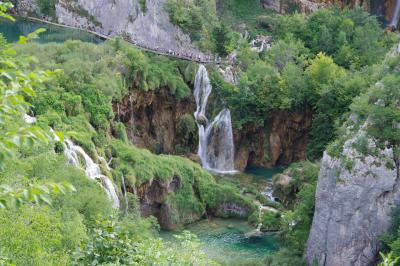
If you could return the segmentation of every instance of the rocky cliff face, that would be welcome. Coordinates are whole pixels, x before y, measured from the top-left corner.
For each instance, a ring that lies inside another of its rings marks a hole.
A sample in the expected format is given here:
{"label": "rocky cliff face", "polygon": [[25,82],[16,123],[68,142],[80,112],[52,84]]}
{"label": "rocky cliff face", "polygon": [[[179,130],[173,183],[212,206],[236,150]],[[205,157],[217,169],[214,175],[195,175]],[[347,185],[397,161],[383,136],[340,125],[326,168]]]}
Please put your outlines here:
{"label": "rocky cliff face", "polygon": [[[146,148],[156,153],[176,154],[179,153],[194,153],[198,146],[197,128],[193,116],[195,105],[193,97],[187,97],[178,100],[175,96],[171,94],[168,88],[163,88],[146,92],[137,89],[132,90],[131,94],[124,97],[121,103],[114,103],[114,112],[118,117],[116,118],[126,125],[128,136],[132,143],[141,148]],[[181,124],[186,117],[188,126],[183,129]],[[190,130],[189,124],[192,124],[192,130]]]}
{"label": "rocky cliff face", "polygon": [[390,227],[392,207],[400,203],[400,181],[394,161],[392,149],[379,149],[376,142],[370,139],[368,141],[368,150],[375,150],[374,155],[364,155],[355,148],[359,139],[366,138],[364,130],[360,130],[356,136],[346,141],[340,158],[335,158],[325,153],[321,164],[316,195],[316,207],[306,253],[306,258],[310,266],[315,260],[321,265],[366,266],[375,264],[378,256],[379,244],[378,237]]}
{"label": "rocky cliff face", "polygon": [[271,167],[279,165],[287,165],[293,162],[306,159],[305,152],[307,143],[309,130],[312,118],[312,114],[310,108],[306,108],[297,112],[278,112],[272,115],[270,119],[266,123],[266,128],[258,128],[250,125],[239,131],[234,131],[236,152],[235,165],[238,169],[242,170],[249,166],[262,166]]}
{"label": "rocky cliff face", "polygon": [[[114,103],[114,113],[117,114],[117,119],[125,124],[129,138],[136,146],[148,149],[155,153],[182,154],[197,162],[198,135],[197,127],[193,118],[193,113],[196,108],[193,96],[178,99],[170,93],[168,88],[162,88],[146,92],[135,89],[119,103]],[[307,109],[297,112],[280,112],[272,115],[265,128],[256,127],[249,125],[240,130],[234,130],[235,154],[235,168],[242,171],[248,166],[266,166],[271,167],[279,165],[287,165],[293,162],[305,159],[305,150],[312,117],[311,110]]]}
{"label": "rocky cliff face", "polygon": [[159,223],[162,228],[167,229],[174,229],[182,223],[184,224],[188,222],[199,220],[204,213],[205,210],[200,210],[197,212],[193,211],[192,216],[193,220],[189,221],[179,221],[179,223],[173,220],[172,210],[170,205],[167,200],[169,195],[182,188],[181,178],[177,176],[173,176],[170,180],[165,181],[161,181],[157,179],[152,180],[148,182],[141,184],[138,189],[138,195],[140,203],[140,207],[141,215],[145,217],[153,216],[157,218]]}
{"label": "rocky cliff face", "polygon": [[309,13],[314,11],[327,5],[328,4],[323,1],[319,1],[301,0],[285,1],[279,0],[261,0],[261,4],[262,4],[264,8],[273,10],[280,13],[285,13],[289,11],[294,8],[298,9],[302,12],[305,13]]}
{"label": "rocky cliff face", "polygon": [[[137,194],[140,204],[140,212],[143,217],[153,216],[157,218],[162,229],[174,229],[183,225],[192,223],[200,220],[202,216],[209,215],[227,218],[232,217],[245,219],[255,211],[255,207],[251,201],[243,196],[232,190],[226,191],[216,183],[209,184],[213,187],[202,188],[200,182],[188,183],[188,180],[184,181],[181,177],[175,175],[166,180],[162,180],[155,178],[139,185],[137,189]],[[210,193],[211,190],[216,200],[212,202],[204,197],[207,197],[202,192]],[[227,195],[231,193],[236,195]],[[185,204],[189,201],[189,205]]]}
{"label": "rocky cliff face", "polygon": [[[141,46],[166,51],[170,50],[178,52],[185,51],[199,54],[198,49],[191,42],[189,36],[185,34],[177,27],[171,24],[169,20],[169,16],[164,7],[165,0],[147,0],[142,5],[140,0],[78,0],[74,1],[64,0],[58,0],[55,7],[57,21],[62,24],[93,30],[99,33],[109,36],[121,35],[134,41]],[[35,13],[41,15],[35,0],[19,0],[17,5],[20,13]]]}
{"label": "rocky cliff face", "polygon": [[339,4],[343,7],[351,7],[362,6],[372,14],[382,18],[389,22],[393,15],[395,8],[396,0],[338,0],[295,0],[291,1],[273,0],[260,0],[264,8],[275,10],[277,12],[281,13],[285,13],[290,10],[294,8],[298,9],[304,13],[309,13],[321,8],[334,4]]}

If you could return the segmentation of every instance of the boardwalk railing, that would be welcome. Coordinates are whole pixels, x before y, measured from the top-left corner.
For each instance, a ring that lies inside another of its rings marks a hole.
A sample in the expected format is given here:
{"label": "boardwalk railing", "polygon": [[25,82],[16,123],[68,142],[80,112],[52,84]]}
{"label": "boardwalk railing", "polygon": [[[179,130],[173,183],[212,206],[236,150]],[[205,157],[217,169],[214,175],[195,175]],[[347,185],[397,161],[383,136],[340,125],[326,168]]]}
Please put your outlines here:
{"label": "boardwalk railing", "polygon": [[[127,37],[119,36],[123,38],[127,42],[140,49],[144,51],[179,59],[204,64],[208,64],[212,63],[217,64],[222,64],[226,62],[217,57],[207,56],[199,54],[195,55],[196,54],[187,55],[176,52],[172,50],[167,51],[142,45],[135,41]],[[71,29],[78,30],[89,33],[101,39],[105,40],[109,40],[113,38],[113,37],[105,35],[95,31],[86,28],[82,28],[53,22],[47,20],[34,17],[27,16],[26,18],[31,21],[35,21],[50,25]],[[204,59],[205,56],[208,59]]]}

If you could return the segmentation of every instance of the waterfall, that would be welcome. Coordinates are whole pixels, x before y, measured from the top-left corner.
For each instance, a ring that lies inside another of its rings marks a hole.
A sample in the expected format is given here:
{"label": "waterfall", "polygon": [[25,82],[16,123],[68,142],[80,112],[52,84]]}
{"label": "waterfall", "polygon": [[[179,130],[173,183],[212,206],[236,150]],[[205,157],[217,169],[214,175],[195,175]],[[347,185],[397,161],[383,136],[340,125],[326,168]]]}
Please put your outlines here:
{"label": "waterfall", "polygon": [[100,166],[94,162],[91,158],[80,146],[76,145],[69,139],[65,139],[65,146],[64,153],[67,158],[69,163],[76,167],[81,168],[80,158],[84,163],[84,169],[87,176],[93,180],[99,180],[107,195],[111,199],[113,208],[118,209],[119,207],[119,199],[113,183],[109,178],[101,173]]}
{"label": "waterfall", "polygon": [[395,28],[396,30],[399,22],[400,12],[400,0],[396,0],[396,3],[393,15],[392,16],[391,20],[389,24],[389,27]]}
{"label": "waterfall", "polygon": [[262,222],[262,215],[263,209],[262,205],[259,205],[258,216],[258,223],[256,229],[245,234],[245,237],[248,238],[255,237],[259,237],[263,235],[263,232],[261,230],[263,225]]}
{"label": "waterfall", "polygon": [[271,185],[267,186],[263,192],[260,193],[267,198],[269,200],[273,202],[275,202],[275,198],[273,196],[273,190],[271,186],[269,186]]}
{"label": "waterfall", "polygon": [[36,122],[38,120],[33,116],[31,116],[27,114],[24,114],[24,121],[29,124],[32,124]]}
{"label": "waterfall", "polygon": [[194,97],[195,97],[197,108],[194,114],[198,127],[199,133],[199,141],[198,154],[201,160],[203,167],[209,170],[219,173],[234,173],[234,150],[233,135],[231,121],[231,115],[229,109],[223,109],[214,119],[210,124],[206,115],[206,111],[208,100],[212,90],[212,88],[205,65],[200,65],[195,80]]}

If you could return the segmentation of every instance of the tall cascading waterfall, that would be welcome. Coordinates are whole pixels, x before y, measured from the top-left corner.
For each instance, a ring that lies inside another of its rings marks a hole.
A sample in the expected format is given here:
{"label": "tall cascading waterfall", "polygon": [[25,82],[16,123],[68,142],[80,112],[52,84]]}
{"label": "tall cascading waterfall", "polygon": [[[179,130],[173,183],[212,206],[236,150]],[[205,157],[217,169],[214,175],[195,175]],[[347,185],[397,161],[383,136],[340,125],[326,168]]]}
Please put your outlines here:
{"label": "tall cascading waterfall", "polygon": [[221,173],[234,173],[234,146],[231,119],[231,115],[229,109],[223,109],[214,119],[210,124],[206,116],[206,109],[209,97],[212,91],[212,87],[208,75],[207,71],[204,65],[200,65],[195,80],[194,96],[196,101],[197,108],[194,114],[199,132],[199,141],[198,154],[201,160],[203,167],[209,170]]}
{"label": "tall cascading waterfall", "polygon": [[80,157],[84,162],[84,169],[87,176],[92,179],[101,181],[101,184],[110,200],[112,201],[112,205],[114,209],[119,209],[120,205],[119,199],[113,183],[108,177],[102,174],[101,170],[99,165],[95,163],[87,153],[80,146],[76,145],[69,139],[65,139],[65,146],[64,153],[68,160],[70,164],[74,165],[76,167],[81,168]]}
{"label": "tall cascading waterfall", "polygon": [[389,24],[389,28],[390,27],[397,29],[399,23],[400,15],[400,0],[396,0],[396,3],[393,15],[392,16],[391,20]]}

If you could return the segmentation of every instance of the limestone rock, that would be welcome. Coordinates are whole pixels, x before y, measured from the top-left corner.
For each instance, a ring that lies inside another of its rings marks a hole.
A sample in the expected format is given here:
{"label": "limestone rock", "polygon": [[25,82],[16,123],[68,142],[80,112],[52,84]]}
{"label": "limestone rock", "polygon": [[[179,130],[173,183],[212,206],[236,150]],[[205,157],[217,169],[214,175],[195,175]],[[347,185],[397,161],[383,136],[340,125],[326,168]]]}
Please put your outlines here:
{"label": "limestone rock", "polygon": [[284,173],[278,175],[274,177],[273,184],[273,197],[279,199],[280,202],[286,207],[288,207],[292,205],[294,200],[296,197],[296,192],[291,185],[291,182],[293,178],[289,175],[291,173]]}
{"label": "limestone rock", "polygon": [[234,131],[235,147],[235,167],[239,170],[243,170],[248,166],[260,166],[271,167],[279,165],[288,165],[293,162],[305,159],[305,150],[307,142],[309,129],[311,124],[311,110],[305,108],[304,110],[296,112],[277,112],[271,115],[271,119],[267,120],[265,128],[252,125],[247,125],[239,131],[239,130]]}
{"label": "limestone rock", "polygon": [[281,1],[279,0],[261,0],[261,2],[264,8],[269,9],[271,9],[277,12],[280,12],[281,10]]}
{"label": "limestone rock", "polygon": [[[181,31],[180,28],[172,24],[169,19],[169,15],[164,6],[166,0],[146,0],[146,7],[143,11],[139,0],[78,0],[74,1],[64,0],[59,0],[55,6],[56,12],[56,18],[59,23],[80,28],[92,30],[104,35],[111,36],[122,36],[131,40],[140,46],[154,50],[159,50],[164,52],[171,51],[178,53],[195,54],[202,55],[194,44],[192,44],[189,36]],[[35,13],[40,16],[36,2],[36,0],[21,0],[17,2],[19,11],[23,14]]]}
{"label": "limestone rock", "polygon": [[[173,219],[172,210],[167,200],[169,195],[182,187],[181,179],[177,176],[173,176],[170,180],[162,181],[158,179],[151,180],[140,185],[137,191],[140,202],[140,212],[143,217],[153,216],[157,218],[159,223],[162,228],[167,229],[173,229],[179,226],[188,222],[192,222],[192,220],[189,221]],[[190,219],[198,220],[203,214],[202,212],[193,212]]]}
{"label": "limestone rock", "polygon": [[206,126],[207,124],[207,119],[204,115],[200,114],[199,114],[196,119],[197,123],[202,124],[200,125]]}
{"label": "limestone rock", "polygon": [[264,51],[268,50],[271,48],[272,38],[271,36],[257,35],[255,39],[254,39],[250,42],[251,50],[256,52],[260,53]]}
{"label": "limestone rock", "polygon": [[285,2],[281,0],[261,0],[261,2],[264,8],[273,10],[280,13],[285,13],[293,6],[295,6],[300,9],[298,10],[304,13],[309,13],[315,11],[320,8],[321,8],[327,5],[323,2],[327,2],[329,3],[331,1],[301,0],[294,0],[289,2]]}
{"label": "limestone rock", "polygon": [[224,68],[219,68],[219,71],[220,73],[223,77],[225,81],[233,85],[236,85],[237,83],[237,77],[234,70],[232,66],[227,66],[227,67],[223,69]]}
{"label": "limestone rock", "polygon": [[[325,153],[321,164],[316,194],[316,203],[315,212],[305,257],[310,265],[317,260],[321,266],[341,265],[346,266],[361,266],[376,265],[379,248],[379,242],[378,237],[390,227],[392,207],[399,204],[400,196],[400,182],[395,167],[388,166],[388,162],[394,162],[393,151],[387,148],[379,151],[378,156],[360,154],[353,146],[358,137],[366,137],[364,132],[360,131],[356,136],[346,141],[342,155],[346,159],[334,158]],[[377,145],[373,140],[369,140],[370,149]]]}
{"label": "limestone rock", "polygon": [[138,147],[148,149],[155,153],[177,154],[182,152],[176,149],[182,147],[186,148],[188,153],[196,153],[198,142],[197,126],[194,132],[184,132],[186,136],[181,136],[178,129],[179,120],[185,115],[192,116],[195,109],[194,98],[188,97],[179,100],[172,94],[168,88],[159,89],[145,92],[139,89],[132,89],[131,94],[124,97],[121,102],[113,104],[114,113],[118,115],[117,119],[125,124],[129,140]]}

